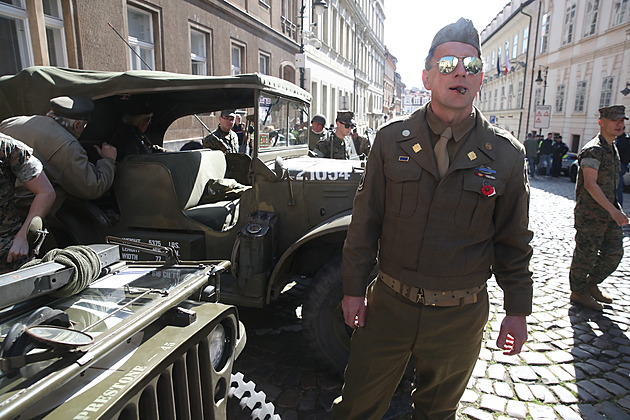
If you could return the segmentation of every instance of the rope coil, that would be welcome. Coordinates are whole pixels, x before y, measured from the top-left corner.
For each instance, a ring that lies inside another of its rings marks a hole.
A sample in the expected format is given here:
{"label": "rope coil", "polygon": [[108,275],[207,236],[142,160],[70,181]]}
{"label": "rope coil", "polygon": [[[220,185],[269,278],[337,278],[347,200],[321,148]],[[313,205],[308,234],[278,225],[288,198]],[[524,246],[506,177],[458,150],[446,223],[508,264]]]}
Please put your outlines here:
{"label": "rope coil", "polygon": [[35,259],[24,265],[24,268],[47,262],[55,262],[75,269],[68,284],[59,289],[52,292],[51,295],[57,297],[68,297],[80,292],[89,286],[100,275],[101,269],[100,260],[97,253],[91,248],[87,246],[78,245],[60,249],[53,249],[48,252],[40,259]]}

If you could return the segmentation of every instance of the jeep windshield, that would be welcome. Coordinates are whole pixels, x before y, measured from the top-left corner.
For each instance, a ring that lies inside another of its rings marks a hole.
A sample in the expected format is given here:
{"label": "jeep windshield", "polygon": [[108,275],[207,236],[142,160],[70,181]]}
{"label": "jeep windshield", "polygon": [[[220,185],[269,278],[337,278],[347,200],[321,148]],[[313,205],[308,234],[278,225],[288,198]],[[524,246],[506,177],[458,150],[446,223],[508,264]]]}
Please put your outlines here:
{"label": "jeep windshield", "polygon": [[[199,140],[217,128],[219,111],[226,109],[236,110],[243,115],[243,125],[256,140],[260,135],[265,151],[289,148],[300,149],[302,155],[306,154],[306,143],[298,140],[297,132],[307,125],[311,95],[291,82],[262,74],[247,74],[231,76],[200,76],[154,71],[106,72],[35,66],[28,68],[15,75],[0,77],[0,121],[12,116],[37,114],[44,115],[50,110],[49,99],[57,96],[68,95],[82,95],[91,97],[95,102],[95,112],[80,139],[90,154],[92,144],[109,140],[120,125],[124,106],[128,101],[135,100],[148,104],[153,114],[147,133],[153,144],[163,145],[170,150],[178,150],[185,141]],[[251,157],[257,156],[257,141],[252,141]]]}

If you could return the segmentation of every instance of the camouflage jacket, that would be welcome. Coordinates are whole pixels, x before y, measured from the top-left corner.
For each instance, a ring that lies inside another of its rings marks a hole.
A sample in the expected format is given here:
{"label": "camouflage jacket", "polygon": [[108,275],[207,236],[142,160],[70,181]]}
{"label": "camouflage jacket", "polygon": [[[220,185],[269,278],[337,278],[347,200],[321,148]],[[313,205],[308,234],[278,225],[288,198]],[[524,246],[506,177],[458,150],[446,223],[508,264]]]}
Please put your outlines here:
{"label": "camouflage jacket", "polygon": [[578,156],[580,167],[576,184],[576,193],[575,222],[576,226],[583,226],[590,223],[595,220],[600,221],[611,221],[609,213],[595,201],[584,187],[583,167],[590,167],[598,170],[597,179],[597,183],[609,201],[619,208],[616,198],[616,192],[619,176],[620,159],[615,144],[609,144],[600,134],[587,143],[581,150]]}

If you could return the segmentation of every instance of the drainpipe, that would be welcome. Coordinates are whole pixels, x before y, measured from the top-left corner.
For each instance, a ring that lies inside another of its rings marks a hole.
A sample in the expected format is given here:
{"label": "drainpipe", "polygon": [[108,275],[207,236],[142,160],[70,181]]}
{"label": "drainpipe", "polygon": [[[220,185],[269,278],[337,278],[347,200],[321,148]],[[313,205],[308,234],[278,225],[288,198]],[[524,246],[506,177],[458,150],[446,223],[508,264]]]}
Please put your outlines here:
{"label": "drainpipe", "polygon": [[[527,135],[529,128],[530,118],[532,99],[533,95],[534,73],[536,58],[536,50],[538,46],[538,37],[540,30],[540,20],[542,8],[542,0],[538,6],[539,6],[537,19],[536,34],[533,52],[532,63],[532,73],[531,77],[528,108],[527,112],[526,133]],[[531,15],[529,15],[522,10],[521,9],[521,13],[526,14],[530,19],[530,35],[531,33]],[[526,82],[526,79],[523,81]]]}

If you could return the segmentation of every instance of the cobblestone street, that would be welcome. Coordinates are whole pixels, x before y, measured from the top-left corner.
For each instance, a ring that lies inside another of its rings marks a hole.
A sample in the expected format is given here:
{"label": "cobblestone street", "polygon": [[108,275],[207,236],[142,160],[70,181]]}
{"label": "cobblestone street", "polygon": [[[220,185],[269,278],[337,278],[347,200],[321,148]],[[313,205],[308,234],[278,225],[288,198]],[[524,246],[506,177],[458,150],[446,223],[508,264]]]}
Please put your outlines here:
{"label": "cobblestone street", "polygon": [[[531,182],[530,227],[534,231],[532,269],[534,276],[534,312],[528,319],[530,339],[519,356],[505,356],[494,345],[503,314],[501,291],[492,279],[488,284],[492,303],[485,344],[461,404],[461,419],[613,419],[618,420],[630,418],[630,286],[630,257],[626,256],[615,273],[600,288],[614,297],[615,301],[600,313],[569,304],[568,273],[574,246],[573,211],[574,184],[565,177],[551,178],[539,177]],[[299,285],[266,311],[242,310],[242,318],[248,331],[248,344],[236,363],[234,371],[244,373],[245,379],[256,383],[256,391],[263,391],[282,419],[329,419],[331,402],[339,394],[342,383],[340,379],[323,371],[309,354],[308,348],[301,334],[300,311],[296,296],[304,286]],[[403,382],[396,393],[386,419],[410,419],[410,384]],[[252,418],[249,414],[237,410],[232,406],[229,413],[229,419]],[[624,246],[628,255],[630,237],[624,237]],[[626,213],[630,208],[630,195],[626,194]]]}

